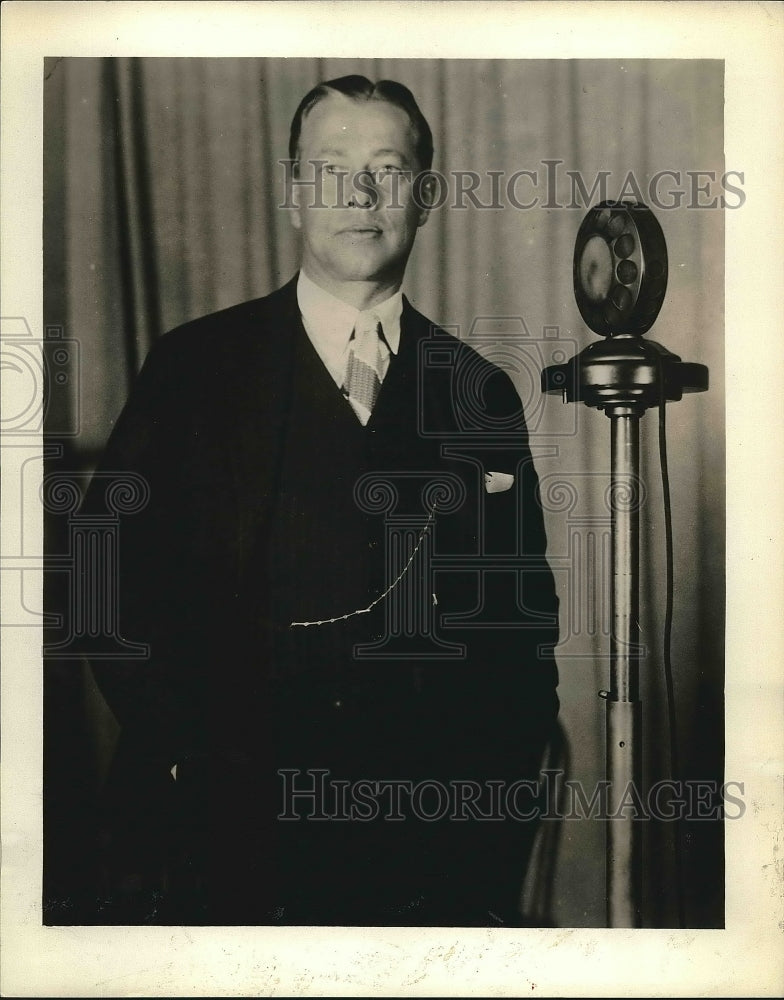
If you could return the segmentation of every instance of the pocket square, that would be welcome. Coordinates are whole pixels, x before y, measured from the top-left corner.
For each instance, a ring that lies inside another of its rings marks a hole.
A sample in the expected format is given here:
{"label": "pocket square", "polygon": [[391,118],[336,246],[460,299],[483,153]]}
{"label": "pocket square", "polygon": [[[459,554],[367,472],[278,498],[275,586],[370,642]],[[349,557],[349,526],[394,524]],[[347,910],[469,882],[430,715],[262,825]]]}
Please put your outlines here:
{"label": "pocket square", "polygon": [[485,475],[485,488],[487,493],[502,492],[508,490],[513,486],[515,478],[514,475],[497,472],[487,472]]}

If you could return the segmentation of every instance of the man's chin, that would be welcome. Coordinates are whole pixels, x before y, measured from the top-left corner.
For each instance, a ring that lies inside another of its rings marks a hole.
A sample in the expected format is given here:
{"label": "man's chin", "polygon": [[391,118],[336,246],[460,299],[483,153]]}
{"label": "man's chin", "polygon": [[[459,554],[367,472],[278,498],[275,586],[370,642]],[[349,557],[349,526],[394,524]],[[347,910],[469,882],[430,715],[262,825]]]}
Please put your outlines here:
{"label": "man's chin", "polygon": [[356,283],[399,284],[402,280],[405,269],[407,255],[390,259],[389,254],[374,254],[371,249],[357,250],[353,249],[349,252],[334,255],[330,260],[303,259],[303,269],[312,279],[326,285]]}
{"label": "man's chin", "polygon": [[373,266],[372,262],[366,261],[358,262],[353,266],[344,266],[332,272],[333,280],[343,283],[355,282],[374,283],[387,283],[391,280],[402,280],[402,269],[398,267],[391,267],[387,265]]}

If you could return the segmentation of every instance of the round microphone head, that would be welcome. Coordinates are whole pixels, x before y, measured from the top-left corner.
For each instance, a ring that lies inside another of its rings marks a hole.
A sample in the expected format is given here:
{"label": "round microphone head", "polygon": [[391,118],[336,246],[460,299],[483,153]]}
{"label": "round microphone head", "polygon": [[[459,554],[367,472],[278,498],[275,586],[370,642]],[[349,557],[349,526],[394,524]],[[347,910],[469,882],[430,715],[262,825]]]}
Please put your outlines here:
{"label": "round microphone head", "polygon": [[634,202],[605,201],[591,209],[583,220],[576,239],[573,271],[575,295],[580,313],[590,329],[604,337],[645,334],[653,324],[662,306],[667,284],[667,251],[663,232],[653,213],[645,205]]}

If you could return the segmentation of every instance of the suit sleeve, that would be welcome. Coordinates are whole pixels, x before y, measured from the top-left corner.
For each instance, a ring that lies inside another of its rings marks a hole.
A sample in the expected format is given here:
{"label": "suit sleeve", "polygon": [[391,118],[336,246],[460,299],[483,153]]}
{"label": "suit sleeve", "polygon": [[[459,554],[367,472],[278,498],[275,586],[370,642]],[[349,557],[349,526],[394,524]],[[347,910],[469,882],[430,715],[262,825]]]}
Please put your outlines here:
{"label": "suit sleeve", "polygon": [[[513,612],[507,617],[517,623],[514,627],[495,629],[488,641],[493,659],[508,667],[508,682],[523,700],[550,699],[559,683],[554,651],[559,639],[559,605],[553,574],[547,558],[547,536],[538,478],[521,400],[509,376],[498,368],[492,368],[484,383],[485,418],[484,433],[490,447],[484,453],[485,471],[514,475],[512,488],[498,492],[487,492],[483,498],[484,508],[482,550],[488,555],[512,556],[517,568]],[[511,574],[490,571],[485,574],[484,598],[489,606],[497,606],[501,618],[510,605]]]}
{"label": "suit sleeve", "polygon": [[[521,400],[509,376],[465,346],[462,373],[458,370],[453,384],[462,388],[463,397],[451,396],[452,412],[459,416],[460,456],[471,456],[477,496],[468,489],[471,538],[461,551],[473,553],[465,571],[442,574],[438,581],[439,603],[447,607],[453,599],[461,611],[444,628],[444,638],[465,645],[465,658],[442,672],[432,671],[440,680],[433,693],[451,734],[444,755],[453,774],[459,766],[473,774],[514,779],[536,773],[558,712],[558,674],[554,651],[559,639],[558,600],[547,554],[547,538],[537,475]],[[515,476],[511,489],[491,493],[484,491],[484,471]]]}
{"label": "suit sleeve", "polygon": [[143,479],[149,496],[143,509],[121,517],[117,538],[118,593],[101,592],[102,581],[94,581],[99,600],[115,600],[120,633],[126,641],[148,645],[149,653],[145,658],[112,659],[90,658],[90,665],[101,692],[121,726],[125,743],[132,742],[136,755],[169,766],[192,749],[198,731],[199,689],[187,675],[183,660],[187,657],[189,617],[187,607],[189,505],[194,484],[191,470],[198,467],[198,387],[188,369],[188,351],[182,338],[170,333],[152,349],[115,426],[84,501],[85,513],[105,514],[106,486],[130,472]]}

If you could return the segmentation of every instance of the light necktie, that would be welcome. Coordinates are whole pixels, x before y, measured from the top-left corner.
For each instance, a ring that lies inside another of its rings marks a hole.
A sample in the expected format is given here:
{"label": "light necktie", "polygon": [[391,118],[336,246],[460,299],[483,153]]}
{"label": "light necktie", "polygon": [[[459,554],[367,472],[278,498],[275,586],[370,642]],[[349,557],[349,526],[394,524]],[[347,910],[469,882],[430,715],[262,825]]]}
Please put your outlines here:
{"label": "light necktie", "polygon": [[370,310],[358,315],[350,343],[346,374],[343,386],[344,395],[348,398],[361,422],[365,425],[376,403],[381,386],[389,364],[389,349],[384,338],[381,324],[377,315]]}

